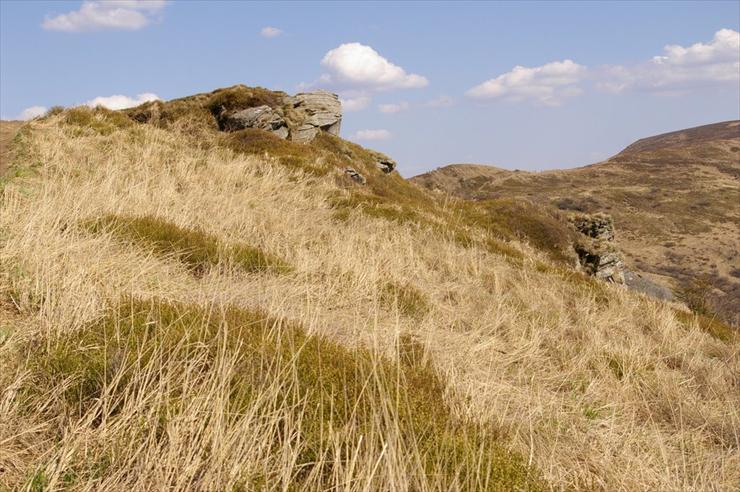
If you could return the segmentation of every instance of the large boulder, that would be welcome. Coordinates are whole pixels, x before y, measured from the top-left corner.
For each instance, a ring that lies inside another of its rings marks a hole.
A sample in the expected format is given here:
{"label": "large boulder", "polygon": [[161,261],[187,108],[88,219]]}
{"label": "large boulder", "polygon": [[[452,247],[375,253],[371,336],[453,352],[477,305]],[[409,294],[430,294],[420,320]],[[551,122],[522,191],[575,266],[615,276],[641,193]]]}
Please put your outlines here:
{"label": "large boulder", "polygon": [[220,129],[224,131],[236,131],[248,128],[256,128],[272,132],[279,137],[301,143],[310,142],[322,131],[335,135],[339,135],[342,117],[341,104],[337,95],[329,92],[320,90],[315,92],[301,93],[291,96],[283,93],[260,90],[239,86],[228,93],[220,94],[215,102],[211,103],[211,111],[216,118]]}
{"label": "large boulder", "polygon": [[290,119],[296,123],[290,130],[290,139],[297,142],[310,142],[321,130],[338,137],[340,129],[342,116],[341,104],[337,95],[323,90],[313,92],[296,94],[292,97],[293,105]]}
{"label": "large boulder", "polygon": [[227,131],[232,131],[250,128],[256,128],[269,131],[284,139],[288,137],[289,133],[289,129],[286,121],[280,113],[267,105],[252,107],[227,113],[222,116],[221,123],[222,128]]}

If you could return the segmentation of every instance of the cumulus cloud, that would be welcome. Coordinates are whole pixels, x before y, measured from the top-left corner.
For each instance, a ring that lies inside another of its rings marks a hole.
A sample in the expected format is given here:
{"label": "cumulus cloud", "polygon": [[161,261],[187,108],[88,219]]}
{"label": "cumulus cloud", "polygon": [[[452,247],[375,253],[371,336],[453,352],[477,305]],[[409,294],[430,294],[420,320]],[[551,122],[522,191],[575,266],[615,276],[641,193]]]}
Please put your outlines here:
{"label": "cumulus cloud", "polygon": [[23,120],[29,120],[43,115],[47,112],[47,108],[43,106],[31,106],[31,107],[24,109],[19,116],[18,119]]}
{"label": "cumulus cloud", "polygon": [[377,107],[380,112],[389,114],[396,113],[407,110],[411,107],[408,102],[402,101],[404,102],[397,103],[381,104]]}
{"label": "cumulus cloud", "polygon": [[269,26],[265,26],[267,27],[262,28],[260,32],[261,36],[265,37],[266,38],[273,38],[278,36],[282,34],[284,32],[280,29],[275,27]]}
{"label": "cumulus cloud", "polygon": [[166,5],[166,0],[111,0],[99,1],[85,0],[78,10],[46,18],[42,24],[43,29],[67,32],[76,32],[100,30],[138,30],[151,23]]}
{"label": "cumulus cloud", "polygon": [[730,83],[737,84],[740,79],[740,32],[730,29],[721,29],[715,33],[713,39],[707,43],[696,43],[690,46],[670,45],[665,46],[663,55],[654,56],[649,62],[630,66],[617,65],[601,67],[596,74],[599,87],[612,92],[621,92],[627,90],[639,90],[669,93],[682,92],[695,88]]}
{"label": "cumulus cloud", "polygon": [[371,98],[367,96],[362,95],[355,97],[340,97],[340,101],[342,106],[342,109],[347,112],[358,111],[362,110],[368,107],[371,101]]}
{"label": "cumulus cloud", "polygon": [[425,102],[423,105],[424,107],[433,108],[440,108],[451,107],[454,103],[454,98],[444,95],[438,97]]}
{"label": "cumulus cloud", "polygon": [[401,67],[392,63],[369,46],[355,42],[343,44],[327,52],[320,63],[329,72],[321,76],[320,83],[370,90],[381,90],[415,88],[425,87],[429,83],[426,78],[418,74],[408,73]]}
{"label": "cumulus cloud", "polygon": [[369,129],[365,130],[360,130],[354,133],[351,138],[352,140],[363,141],[370,141],[385,140],[390,139],[392,135],[388,130],[382,129]]}
{"label": "cumulus cloud", "polygon": [[567,59],[562,61],[556,61],[537,67],[530,67],[516,66],[511,70],[470,89],[466,94],[470,97],[480,99],[503,99],[517,102],[524,101],[529,101],[539,105],[552,106],[561,105],[565,99],[582,93],[579,84],[587,74],[587,68]]}
{"label": "cumulus cloud", "polygon": [[123,95],[101,96],[94,98],[84,104],[90,107],[94,107],[101,106],[113,110],[125,109],[137,106],[146,102],[161,100],[156,94],[150,93],[142,93],[133,98]]}

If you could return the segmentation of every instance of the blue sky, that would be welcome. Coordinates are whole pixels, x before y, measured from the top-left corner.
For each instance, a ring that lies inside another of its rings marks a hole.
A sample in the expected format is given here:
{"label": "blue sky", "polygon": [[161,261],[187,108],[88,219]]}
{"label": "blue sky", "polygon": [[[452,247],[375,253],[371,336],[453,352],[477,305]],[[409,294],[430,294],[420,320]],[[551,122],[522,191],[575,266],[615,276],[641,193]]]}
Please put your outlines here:
{"label": "blue sky", "polygon": [[409,176],[449,163],[472,162],[532,170],[584,165],[606,158],[640,137],[740,117],[740,3],[733,1],[617,3],[556,2],[486,3],[261,3],[180,1],[54,2],[0,0],[0,117],[8,119],[31,115],[54,105],[70,106],[94,101],[118,107],[151,97],[170,99],[239,83],[295,92],[318,86],[338,92],[346,104],[341,135],[394,156],[402,174]]}

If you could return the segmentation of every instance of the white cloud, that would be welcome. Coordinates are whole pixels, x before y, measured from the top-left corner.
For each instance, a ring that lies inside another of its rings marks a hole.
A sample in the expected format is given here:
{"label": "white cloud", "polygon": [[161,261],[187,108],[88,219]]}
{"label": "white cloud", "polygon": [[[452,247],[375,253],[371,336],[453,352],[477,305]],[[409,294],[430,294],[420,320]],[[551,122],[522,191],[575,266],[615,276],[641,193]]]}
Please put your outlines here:
{"label": "white cloud", "polygon": [[111,0],[99,1],[85,0],[79,10],[73,11],[53,17],[47,17],[42,24],[43,29],[67,32],[76,32],[100,30],[138,30],[148,25],[166,5],[166,0]]}
{"label": "white cloud", "polygon": [[369,129],[365,130],[360,130],[353,134],[351,138],[353,140],[364,141],[368,141],[385,140],[390,139],[392,135],[388,130],[382,129]]}
{"label": "white cloud", "polygon": [[740,81],[740,33],[731,29],[721,29],[715,33],[713,39],[708,43],[696,43],[688,47],[677,45],[667,45],[664,49],[664,54],[654,57],[648,62],[630,66],[617,65],[601,67],[596,74],[599,87],[612,92],[620,92],[633,89],[666,93],[681,93],[690,89]]}
{"label": "white cloud", "polygon": [[340,100],[343,110],[347,112],[358,111],[362,110],[368,107],[371,101],[371,98],[367,96],[362,95],[357,97],[341,97]]}
{"label": "white cloud", "polygon": [[146,102],[161,100],[156,94],[148,93],[143,93],[134,98],[123,95],[101,96],[95,98],[85,103],[86,106],[93,107],[102,106],[112,110],[116,110],[129,108],[137,106]]}
{"label": "white cloud", "polygon": [[280,29],[275,27],[269,26],[265,26],[267,27],[262,28],[260,32],[261,36],[265,37],[266,38],[273,38],[278,36],[282,34],[284,32]]}
{"label": "white cloud", "polygon": [[454,102],[454,98],[444,95],[438,97],[423,103],[423,107],[434,108],[442,108],[449,107],[453,106]]}
{"label": "white cloud", "polygon": [[43,106],[31,106],[31,107],[24,109],[19,116],[18,119],[23,120],[29,120],[43,115],[47,112],[47,108]]}
{"label": "white cloud", "polygon": [[471,97],[481,99],[492,99],[501,98],[515,102],[528,101],[547,106],[557,106],[563,103],[565,99],[577,95],[582,92],[578,85],[586,75],[587,71],[586,67],[567,59],[562,61],[557,61],[536,67],[515,66],[511,71],[498,76],[470,89],[466,94]]}
{"label": "white cloud", "polygon": [[320,79],[320,83],[369,90],[381,90],[425,87],[428,83],[427,79],[421,75],[408,73],[401,67],[390,62],[369,46],[355,42],[343,44],[329,51],[322,59],[321,64],[329,73],[323,74]]}
{"label": "white cloud", "polygon": [[396,103],[382,104],[378,106],[378,110],[383,113],[395,113],[403,111],[408,110],[410,107],[409,103],[404,101],[405,102]]}

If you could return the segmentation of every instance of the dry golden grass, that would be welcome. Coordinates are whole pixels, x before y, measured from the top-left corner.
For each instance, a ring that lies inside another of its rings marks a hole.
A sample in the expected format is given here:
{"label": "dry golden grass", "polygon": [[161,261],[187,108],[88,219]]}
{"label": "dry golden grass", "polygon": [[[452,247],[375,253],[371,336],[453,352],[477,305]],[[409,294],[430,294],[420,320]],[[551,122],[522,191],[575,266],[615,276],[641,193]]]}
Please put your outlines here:
{"label": "dry golden grass", "polygon": [[11,143],[20,127],[22,126],[23,122],[19,121],[0,121],[0,177],[4,174],[9,167],[12,156],[10,152],[11,148]]}
{"label": "dry golden grass", "polygon": [[[334,175],[317,176],[268,156],[250,156],[216,145],[207,148],[186,135],[146,125],[89,131],[63,122],[64,114],[32,123],[24,154],[36,167],[3,185],[0,221],[0,488],[33,490],[328,490],[504,490],[537,488],[603,490],[732,490],[740,486],[740,361],[737,338],[722,341],[701,330],[698,320],[676,316],[675,307],[571,275],[526,244],[507,244],[519,257],[498,254],[482,240],[463,244],[432,220],[447,213],[446,204],[426,204],[418,219],[401,221],[351,208],[337,221],[337,192]],[[246,243],[285,261],[294,270],[277,275],[241,270],[228,261],[195,274],[182,260],[109,234],[92,233],[80,225],[110,214],[119,217],[155,217],[184,231],[196,230],[224,244]],[[334,359],[362,366],[363,398],[354,393],[357,381],[333,386],[320,407],[332,414],[316,416],[312,397],[301,398],[307,375],[302,346],[296,343],[278,363],[233,332],[247,325],[222,321],[232,308],[255,314],[272,341],[291,341],[285,326],[297,326],[311,341],[324,340]],[[126,309],[125,298],[158,306],[146,320]],[[418,400],[400,380],[430,392]],[[251,385],[232,386],[244,374],[254,374]],[[186,306],[175,319],[165,317],[172,306]],[[391,181],[390,201],[406,185]],[[391,372],[408,364],[421,372]],[[377,190],[382,192],[382,177],[372,176]],[[347,404],[362,408],[347,418]],[[106,125],[106,115],[94,114],[98,125]],[[407,211],[413,202],[390,204]],[[334,392],[347,387],[346,399]]]}

